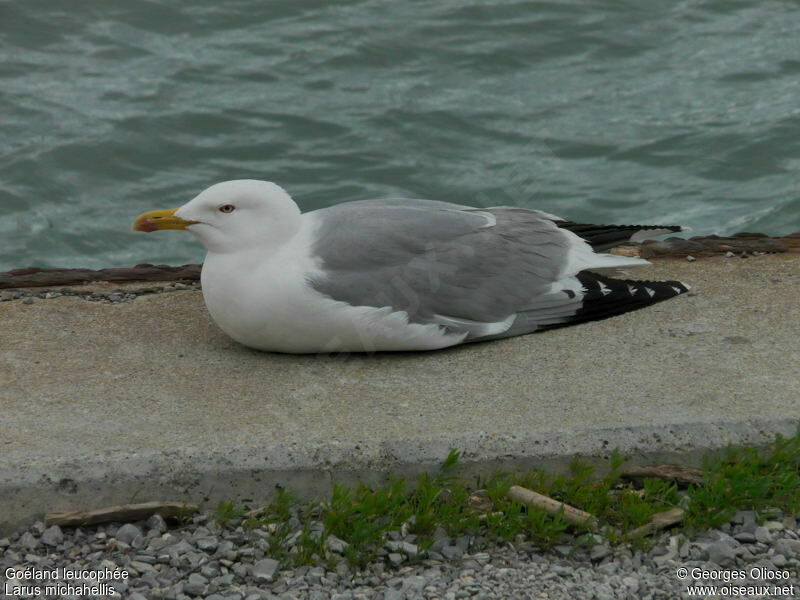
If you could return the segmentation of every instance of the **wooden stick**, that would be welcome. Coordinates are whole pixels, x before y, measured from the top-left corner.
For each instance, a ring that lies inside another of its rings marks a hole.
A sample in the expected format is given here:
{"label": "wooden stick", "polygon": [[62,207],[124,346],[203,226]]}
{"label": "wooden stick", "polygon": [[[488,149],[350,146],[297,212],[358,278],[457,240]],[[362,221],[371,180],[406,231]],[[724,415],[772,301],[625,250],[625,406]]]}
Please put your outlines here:
{"label": "wooden stick", "polygon": [[263,506],[258,508],[253,509],[245,513],[245,517],[250,518],[258,518],[264,515],[267,511],[270,506]]}
{"label": "wooden stick", "polygon": [[529,506],[541,509],[553,516],[557,514],[561,513],[566,521],[572,524],[585,526],[593,530],[597,528],[596,518],[590,514],[574,507],[538,493],[523,487],[514,485],[508,491],[508,497]]}
{"label": "wooden stick", "polygon": [[676,524],[682,521],[685,516],[685,511],[680,508],[674,508],[653,515],[651,521],[642,526],[631,531],[627,535],[628,538],[634,538],[641,537]]}
{"label": "wooden stick", "polygon": [[466,505],[467,511],[478,514],[484,514],[492,512],[494,508],[493,503],[488,494],[487,490],[483,489],[474,491],[470,494],[467,500]]}
{"label": "wooden stick", "polygon": [[85,511],[56,511],[48,513],[45,518],[45,525],[74,526],[89,525],[117,521],[128,522],[142,520],[154,514],[158,514],[165,518],[177,517],[199,511],[198,505],[180,502],[163,502],[155,501],[145,503],[110,506],[105,508]]}
{"label": "wooden stick", "polygon": [[703,486],[703,471],[695,468],[674,464],[663,464],[652,466],[630,466],[623,469],[620,474],[622,478],[629,480],[635,480],[639,481],[646,478],[651,478],[668,481],[673,481],[679,485],[684,486],[692,485]]}

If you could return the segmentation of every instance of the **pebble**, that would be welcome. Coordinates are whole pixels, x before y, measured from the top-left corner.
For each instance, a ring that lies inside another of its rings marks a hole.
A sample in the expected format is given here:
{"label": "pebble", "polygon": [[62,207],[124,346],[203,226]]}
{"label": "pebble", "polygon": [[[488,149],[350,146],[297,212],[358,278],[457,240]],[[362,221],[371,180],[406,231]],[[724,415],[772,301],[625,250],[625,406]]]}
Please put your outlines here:
{"label": "pebble", "polygon": [[[323,563],[281,569],[280,561],[269,555],[269,531],[265,528],[246,529],[238,524],[222,527],[204,515],[173,530],[159,517],[152,517],[145,522],[78,528],[45,527],[41,521],[0,541],[0,571],[17,566],[130,569],[131,578],[119,584],[119,592],[125,599],[226,600],[398,600],[437,599],[503,600],[507,598],[594,598],[598,600],[682,598],[690,581],[675,578],[676,568],[743,569],[754,566],[793,573],[800,569],[800,536],[794,516],[776,516],[759,526],[752,511],[739,511],[732,522],[687,541],[684,533],[666,532],[658,536],[651,551],[614,547],[598,536],[590,548],[582,547],[569,537],[551,550],[542,550],[524,537],[511,544],[481,545],[481,539],[467,536],[450,537],[442,530],[433,535],[435,551],[424,552],[415,536],[400,530],[387,541],[377,557],[362,570],[355,570],[336,554],[348,547],[346,541],[327,535],[326,544],[337,564]],[[723,585],[727,582],[703,580],[703,585]],[[293,516],[292,526],[302,532],[302,524]],[[309,530],[323,532],[316,525]]]}
{"label": "pebble", "polygon": [[611,554],[611,550],[609,546],[605,544],[597,544],[592,547],[590,553],[590,557],[592,561],[597,562],[610,555]]}
{"label": "pebble", "polygon": [[326,540],[326,545],[329,550],[338,554],[343,554],[345,550],[349,544],[346,542],[331,534]]}
{"label": "pebble", "polygon": [[39,540],[30,532],[25,532],[19,540],[19,545],[23,549],[31,550],[35,549],[39,542]]}
{"label": "pebble", "polygon": [[193,573],[189,575],[188,580],[183,586],[183,591],[187,594],[194,596],[202,595],[206,592],[207,586],[207,579],[198,573]]}
{"label": "pebble", "polygon": [[167,526],[165,521],[161,515],[155,514],[150,517],[146,520],[146,525],[148,529],[155,532],[159,534],[167,530]]}
{"label": "pebble", "polygon": [[141,536],[142,534],[141,530],[133,524],[128,523],[121,526],[117,531],[115,535],[116,539],[126,544],[130,545],[137,536]]}
{"label": "pebble", "polygon": [[279,563],[277,560],[270,558],[265,558],[254,564],[251,570],[251,573],[256,580],[264,580],[269,582],[273,581],[278,571]]}
{"label": "pebble", "polygon": [[64,540],[64,536],[62,531],[59,526],[53,525],[44,531],[41,537],[41,541],[45,544],[49,546],[56,546],[60,544]]}
{"label": "pebble", "polygon": [[196,544],[199,549],[204,551],[211,552],[215,550],[218,545],[218,541],[216,537],[208,536],[197,539]]}
{"label": "pebble", "polygon": [[708,555],[708,561],[722,567],[728,567],[735,563],[736,552],[733,546],[727,541],[720,540],[709,545],[706,550]]}
{"label": "pebble", "polygon": [[411,558],[413,558],[417,556],[419,552],[418,546],[404,541],[388,541],[384,547],[391,552],[402,553]]}
{"label": "pebble", "polygon": [[772,541],[772,536],[769,530],[764,526],[756,527],[754,534],[757,542],[768,544]]}

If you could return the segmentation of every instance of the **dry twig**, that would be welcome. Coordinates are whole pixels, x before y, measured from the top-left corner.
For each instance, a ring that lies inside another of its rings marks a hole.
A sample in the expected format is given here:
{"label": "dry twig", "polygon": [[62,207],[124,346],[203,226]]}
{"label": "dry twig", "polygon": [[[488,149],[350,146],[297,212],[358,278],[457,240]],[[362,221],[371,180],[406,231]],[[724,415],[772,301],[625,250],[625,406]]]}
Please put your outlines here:
{"label": "dry twig", "polygon": [[663,465],[645,466],[630,466],[623,469],[621,473],[621,477],[627,480],[631,480],[640,481],[646,478],[650,478],[674,482],[680,486],[685,487],[691,485],[701,486],[703,483],[703,471],[695,468],[674,464],[661,464]]}
{"label": "dry twig", "polygon": [[571,524],[585,526],[593,530],[597,528],[596,518],[591,514],[549,497],[538,493],[523,487],[514,485],[509,489],[508,496],[512,499],[532,507],[541,509],[553,516],[561,513],[565,520]]}
{"label": "dry twig", "polygon": [[685,511],[680,508],[674,508],[653,515],[651,521],[642,526],[631,531],[627,535],[628,538],[632,538],[643,537],[659,530],[667,528],[680,522],[685,518]]}

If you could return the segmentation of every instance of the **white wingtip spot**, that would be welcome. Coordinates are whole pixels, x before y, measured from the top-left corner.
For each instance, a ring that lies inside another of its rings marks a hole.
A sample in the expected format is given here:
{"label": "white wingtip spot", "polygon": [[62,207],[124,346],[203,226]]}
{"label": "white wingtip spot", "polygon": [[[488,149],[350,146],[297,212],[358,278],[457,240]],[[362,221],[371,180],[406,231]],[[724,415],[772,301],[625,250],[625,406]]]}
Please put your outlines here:
{"label": "white wingtip spot", "polygon": [[460,333],[466,331],[467,336],[470,338],[482,337],[492,335],[497,335],[503,333],[512,326],[518,314],[515,313],[510,315],[501,321],[493,322],[481,322],[467,319],[451,317],[438,314],[433,314],[433,322],[440,326],[449,327],[454,329]]}
{"label": "white wingtip spot", "polygon": [[488,228],[496,226],[497,221],[495,215],[487,211],[477,210],[469,210],[465,212],[470,212],[473,214],[478,215],[486,219],[486,223],[479,228]]}
{"label": "white wingtip spot", "polygon": [[651,298],[655,296],[655,290],[654,290],[651,288],[645,286],[645,288],[644,288]]}
{"label": "white wingtip spot", "polygon": [[604,297],[610,293],[611,293],[611,289],[607,287],[604,283],[600,282],[599,283],[599,287],[601,292]]}
{"label": "white wingtip spot", "polygon": [[628,284],[628,290],[631,296],[635,295],[638,291],[638,290],[635,286]]}

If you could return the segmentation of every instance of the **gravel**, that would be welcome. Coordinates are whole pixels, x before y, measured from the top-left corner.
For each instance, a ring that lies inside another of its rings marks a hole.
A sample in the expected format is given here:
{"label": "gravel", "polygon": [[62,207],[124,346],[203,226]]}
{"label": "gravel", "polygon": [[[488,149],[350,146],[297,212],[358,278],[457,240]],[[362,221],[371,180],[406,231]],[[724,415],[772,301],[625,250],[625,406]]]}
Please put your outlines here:
{"label": "gravel", "polygon": [[[649,552],[611,545],[598,537],[590,548],[563,542],[548,552],[519,537],[514,543],[486,547],[479,538],[450,538],[441,530],[436,531],[434,544],[426,554],[408,532],[392,532],[377,559],[362,570],[353,570],[342,561],[325,561],[318,565],[282,569],[279,561],[269,556],[269,528],[246,529],[234,521],[224,528],[205,515],[198,515],[190,524],[171,529],[158,515],[137,523],[74,528],[45,527],[40,521],[0,541],[0,573],[9,568],[82,569],[110,574],[99,582],[115,586],[115,596],[128,599],[221,600],[363,600],[555,598],[575,597],[601,600],[678,598],[687,595],[687,585],[729,585],[794,585],[796,595],[800,560],[800,532],[794,517],[776,513],[770,521],[758,525],[752,511],[739,511],[731,523],[689,540],[680,532],[663,532]],[[326,546],[336,557],[347,548],[346,542],[329,535]],[[57,584],[98,584],[97,578],[83,572],[82,578],[62,579]],[[9,584],[47,584],[53,581],[12,579]],[[676,573],[681,568],[689,569],[689,576],[681,580]],[[129,576],[124,580],[113,569],[127,569]],[[730,580],[731,573],[739,573],[743,579]]]}
{"label": "gravel", "polygon": [[23,304],[32,304],[40,299],[50,299],[65,296],[74,296],[88,301],[117,304],[130,301],[140,296],[176,291],[191,290],[200,290],[200,282],[183,283],[177,282],[165,286],[145,287],[127,290],[120,288],[105,290],[84,291],[80,287],[68,288],[62,288],[56,292],[52,288],[40,289],[25,288],[0,291],[0,302],[17,300],[21,300]]}

